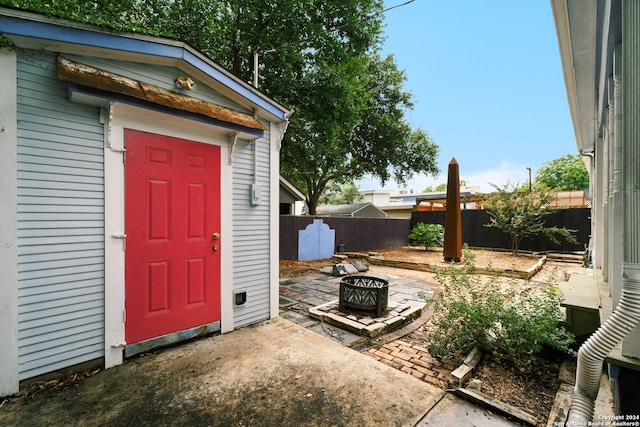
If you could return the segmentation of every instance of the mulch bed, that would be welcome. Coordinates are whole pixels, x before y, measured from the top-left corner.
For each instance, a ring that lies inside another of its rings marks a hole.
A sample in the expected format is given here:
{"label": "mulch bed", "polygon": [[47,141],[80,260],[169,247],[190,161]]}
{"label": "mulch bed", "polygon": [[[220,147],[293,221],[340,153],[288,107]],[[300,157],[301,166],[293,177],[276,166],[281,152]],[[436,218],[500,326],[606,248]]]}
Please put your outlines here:
{"label": "mulch bed", "polygon": [[530,369],[522,369],[507,361],[497,359],[491,355],[485,354],[474,372],[473,377],[482,381],[482,393],[518,408],[536,417],[539,425],[545,425],[561,382],[558,377],[563,356],[556,353],[549,352],[535,357]]}

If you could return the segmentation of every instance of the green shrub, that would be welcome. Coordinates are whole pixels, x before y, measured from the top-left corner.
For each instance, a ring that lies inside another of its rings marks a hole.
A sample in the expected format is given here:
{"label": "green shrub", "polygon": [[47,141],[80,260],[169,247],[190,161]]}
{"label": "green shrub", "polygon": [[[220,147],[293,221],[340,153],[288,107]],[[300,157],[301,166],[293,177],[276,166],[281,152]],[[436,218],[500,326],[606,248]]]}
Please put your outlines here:
{"label": "green shrub", "polygon": [[560,236],[568,242],[577,243],[575,235],[576,230],[572,230],[561,227],[547,227],[544,220],[545,216],[559,208],[551,207],[552,195],[551,191],[529,191],[515,184],[508,183],[501,187],[491,184],[496,191],[487,195],[484,206],[490,218],[490,222],[484,226],[497,228],[504,232],[509,238],[512,252],[518,254],[520,244],[525,238],[542,233],[554,243],[560,243]]}
{"label": "green shrub", "polygon": [[443,245],[444,229],[442,225],[438,224],[433,224],[417,223],[411,231],[408,238],[414,243],[420,245],[424,245],[426,250]]}
{"label": "green shrub", "polygon": [[475,346],[500,358],[509,360],[520,366],[526,365],[530,356],[541,352],[546,346],[572,355],[570,346],[574,341],[574,336],[558,324],[561,319],[560,304],[561,296],[555,291],[553,286],[537,289],[519,286],[512,281],[505,286],[501,284],[497,276],[482,276],[475,273],[472,254],[468,251],[463,251],[464,266],[457,271],[453,266],[446,270],[439,270],[436,277],[442,288],[434,303],[434,314],[432,319],[435,329],[427,338],[429,349],[432,354],[440,357],[463,354]]}

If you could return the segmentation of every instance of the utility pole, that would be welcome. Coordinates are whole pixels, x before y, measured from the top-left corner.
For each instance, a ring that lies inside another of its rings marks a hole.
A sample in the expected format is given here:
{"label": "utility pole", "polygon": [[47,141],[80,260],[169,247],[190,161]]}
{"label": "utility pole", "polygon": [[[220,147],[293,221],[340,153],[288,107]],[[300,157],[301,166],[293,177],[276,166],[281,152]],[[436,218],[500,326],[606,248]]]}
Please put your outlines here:
{"label": "utility pole", "polygon": [[273,52],[276,50],[274,49],[268,49],[270,50],[258,51],[258,50],[253,53],[254,71],[254,80],[253,85],[257,90],[258,86],[258,78],[259,74],[258,70],[259,66],[259,54],[264,54],[268,53]]}
{"label": "utility pole", "polygon": [[531,167],[527,167],[529,180],[529,192],[533,191],[532,190],[531,172]]}

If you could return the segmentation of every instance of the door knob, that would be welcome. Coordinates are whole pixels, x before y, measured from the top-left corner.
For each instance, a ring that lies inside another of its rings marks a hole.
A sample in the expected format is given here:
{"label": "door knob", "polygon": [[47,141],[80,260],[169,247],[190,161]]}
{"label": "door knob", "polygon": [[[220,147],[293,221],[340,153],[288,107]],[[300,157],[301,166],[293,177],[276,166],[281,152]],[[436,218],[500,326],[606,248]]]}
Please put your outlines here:
{"label": "door knob", "polygon": [[212,235],[212,239],[214,240],[218,240],[220,237],[220,233],[218,232],[214,232]]}
{"label": "door knob", "polygon": [[212,251],[218,251],[218,247],[219,246],[215,245],[212,247]]}

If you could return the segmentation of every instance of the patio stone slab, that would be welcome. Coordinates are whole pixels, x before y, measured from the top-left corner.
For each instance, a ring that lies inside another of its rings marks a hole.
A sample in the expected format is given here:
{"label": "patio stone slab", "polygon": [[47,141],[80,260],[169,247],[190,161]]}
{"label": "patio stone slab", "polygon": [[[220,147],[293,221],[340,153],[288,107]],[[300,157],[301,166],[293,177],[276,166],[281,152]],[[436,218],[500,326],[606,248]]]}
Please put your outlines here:
{"label": "patio stone slab", "polygon": [[[370,316],[354,313],[341,313],[336,309],[328,306],[337,305],[337,299],[328,303],[313,307],[309,309],[309,315],[313,318],[358,335],[373,338],[388,333],[405,325],[420,317],[422,311],[426,305],[426,302],[416,301],[412,299],[403,299],[399,301],[389,301],[388,309],[381,318],[371,319]],[[363,323],[360,319],[366,319]]]}
{"label": "patio stone slab", "polygon": [[362,336],[352,333],[341,328],[336,327],[329,324],[324,324],[322,323],[308,329],[320,335],[330,339],[335,342],[348,346],[362,339]]}

